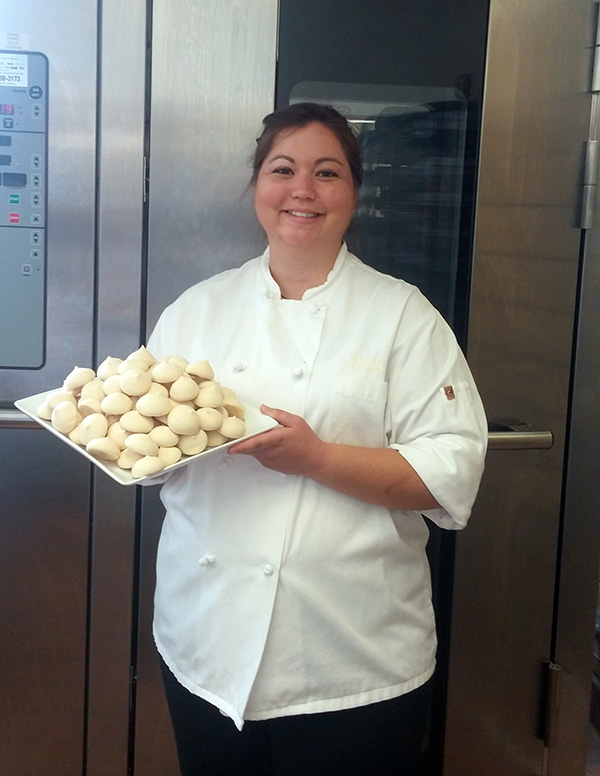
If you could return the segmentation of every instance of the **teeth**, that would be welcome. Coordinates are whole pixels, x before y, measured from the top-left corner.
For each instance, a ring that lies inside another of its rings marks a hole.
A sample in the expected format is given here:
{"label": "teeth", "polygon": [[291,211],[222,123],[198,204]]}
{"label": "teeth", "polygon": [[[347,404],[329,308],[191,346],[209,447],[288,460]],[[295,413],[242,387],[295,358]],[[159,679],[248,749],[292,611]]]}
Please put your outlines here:
{"label": "teeth", "polygon": [[291,215],[300,217],[305,218],[313,218],[318,217],[319,213],[310,213],[295,211],[289,210],[291,211],[288,211]]}

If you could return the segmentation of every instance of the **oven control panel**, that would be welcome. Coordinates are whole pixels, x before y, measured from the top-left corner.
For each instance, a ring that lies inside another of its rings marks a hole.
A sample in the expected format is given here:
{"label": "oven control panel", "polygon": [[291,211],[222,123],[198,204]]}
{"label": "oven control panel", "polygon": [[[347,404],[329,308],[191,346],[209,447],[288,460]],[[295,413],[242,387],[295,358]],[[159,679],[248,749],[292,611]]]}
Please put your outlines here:
{"label": "oven control panel", "polygon": [[40,368],[45,362],[46,266],[46,226],[48,129],[48,59],[40,52],[6,51],[0,52],[0,368]]}

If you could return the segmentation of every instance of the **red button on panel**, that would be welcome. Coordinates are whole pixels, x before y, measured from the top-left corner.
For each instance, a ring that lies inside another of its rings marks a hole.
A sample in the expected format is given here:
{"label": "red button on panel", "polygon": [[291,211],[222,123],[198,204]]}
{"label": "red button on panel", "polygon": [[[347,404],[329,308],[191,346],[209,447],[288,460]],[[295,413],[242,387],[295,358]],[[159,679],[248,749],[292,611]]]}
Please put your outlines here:
{"label": "red button on panel", "polygon": [[9,213],[9,222],[12,223],[19,223],[20,221],[20,214],[18,213]]}

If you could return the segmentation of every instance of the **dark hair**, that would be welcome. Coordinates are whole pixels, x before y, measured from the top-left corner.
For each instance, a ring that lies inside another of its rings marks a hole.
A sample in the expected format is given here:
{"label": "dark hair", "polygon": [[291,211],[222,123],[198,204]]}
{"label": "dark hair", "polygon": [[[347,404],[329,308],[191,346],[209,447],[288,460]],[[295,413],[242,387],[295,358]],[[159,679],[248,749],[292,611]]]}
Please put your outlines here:
{"label": "dark hair", "polygon": [[350,168],[355,189],[358,189],[362,182],[362,150],[356,134],[346,119],[336,110],[332,106],[315,103],[304,102],[293,104],[279,109],[268,115],[263,120],[263,131],[257,139],[257,145],[252,160],[253,172],[250,181],[250,186],[255,186],[261,166],[270,152],[277,138],[282,131],[300,128],[312,123],[318,123],[324,126],[334,134],[340,143]]}

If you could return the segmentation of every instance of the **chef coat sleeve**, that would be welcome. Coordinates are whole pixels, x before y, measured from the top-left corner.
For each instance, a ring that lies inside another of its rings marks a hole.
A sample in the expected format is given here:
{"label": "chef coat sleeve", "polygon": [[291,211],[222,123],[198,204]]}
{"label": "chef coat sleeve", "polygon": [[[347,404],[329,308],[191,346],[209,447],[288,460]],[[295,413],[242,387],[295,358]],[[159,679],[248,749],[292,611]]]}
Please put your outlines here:
{"label": "chef coat sleeve", "polygon": [[386,430],[391,447],[397,450],[417,472],[441,507],[422,513],[442,528],[462,529],[467,523],[483,472],[487,441],[487,421],[481,400],[465,358],[452,331],[443,318],[420,293],[416,293],[408,304],[397,332],[396,342],[388,373],[388,401],[386,413]]}

